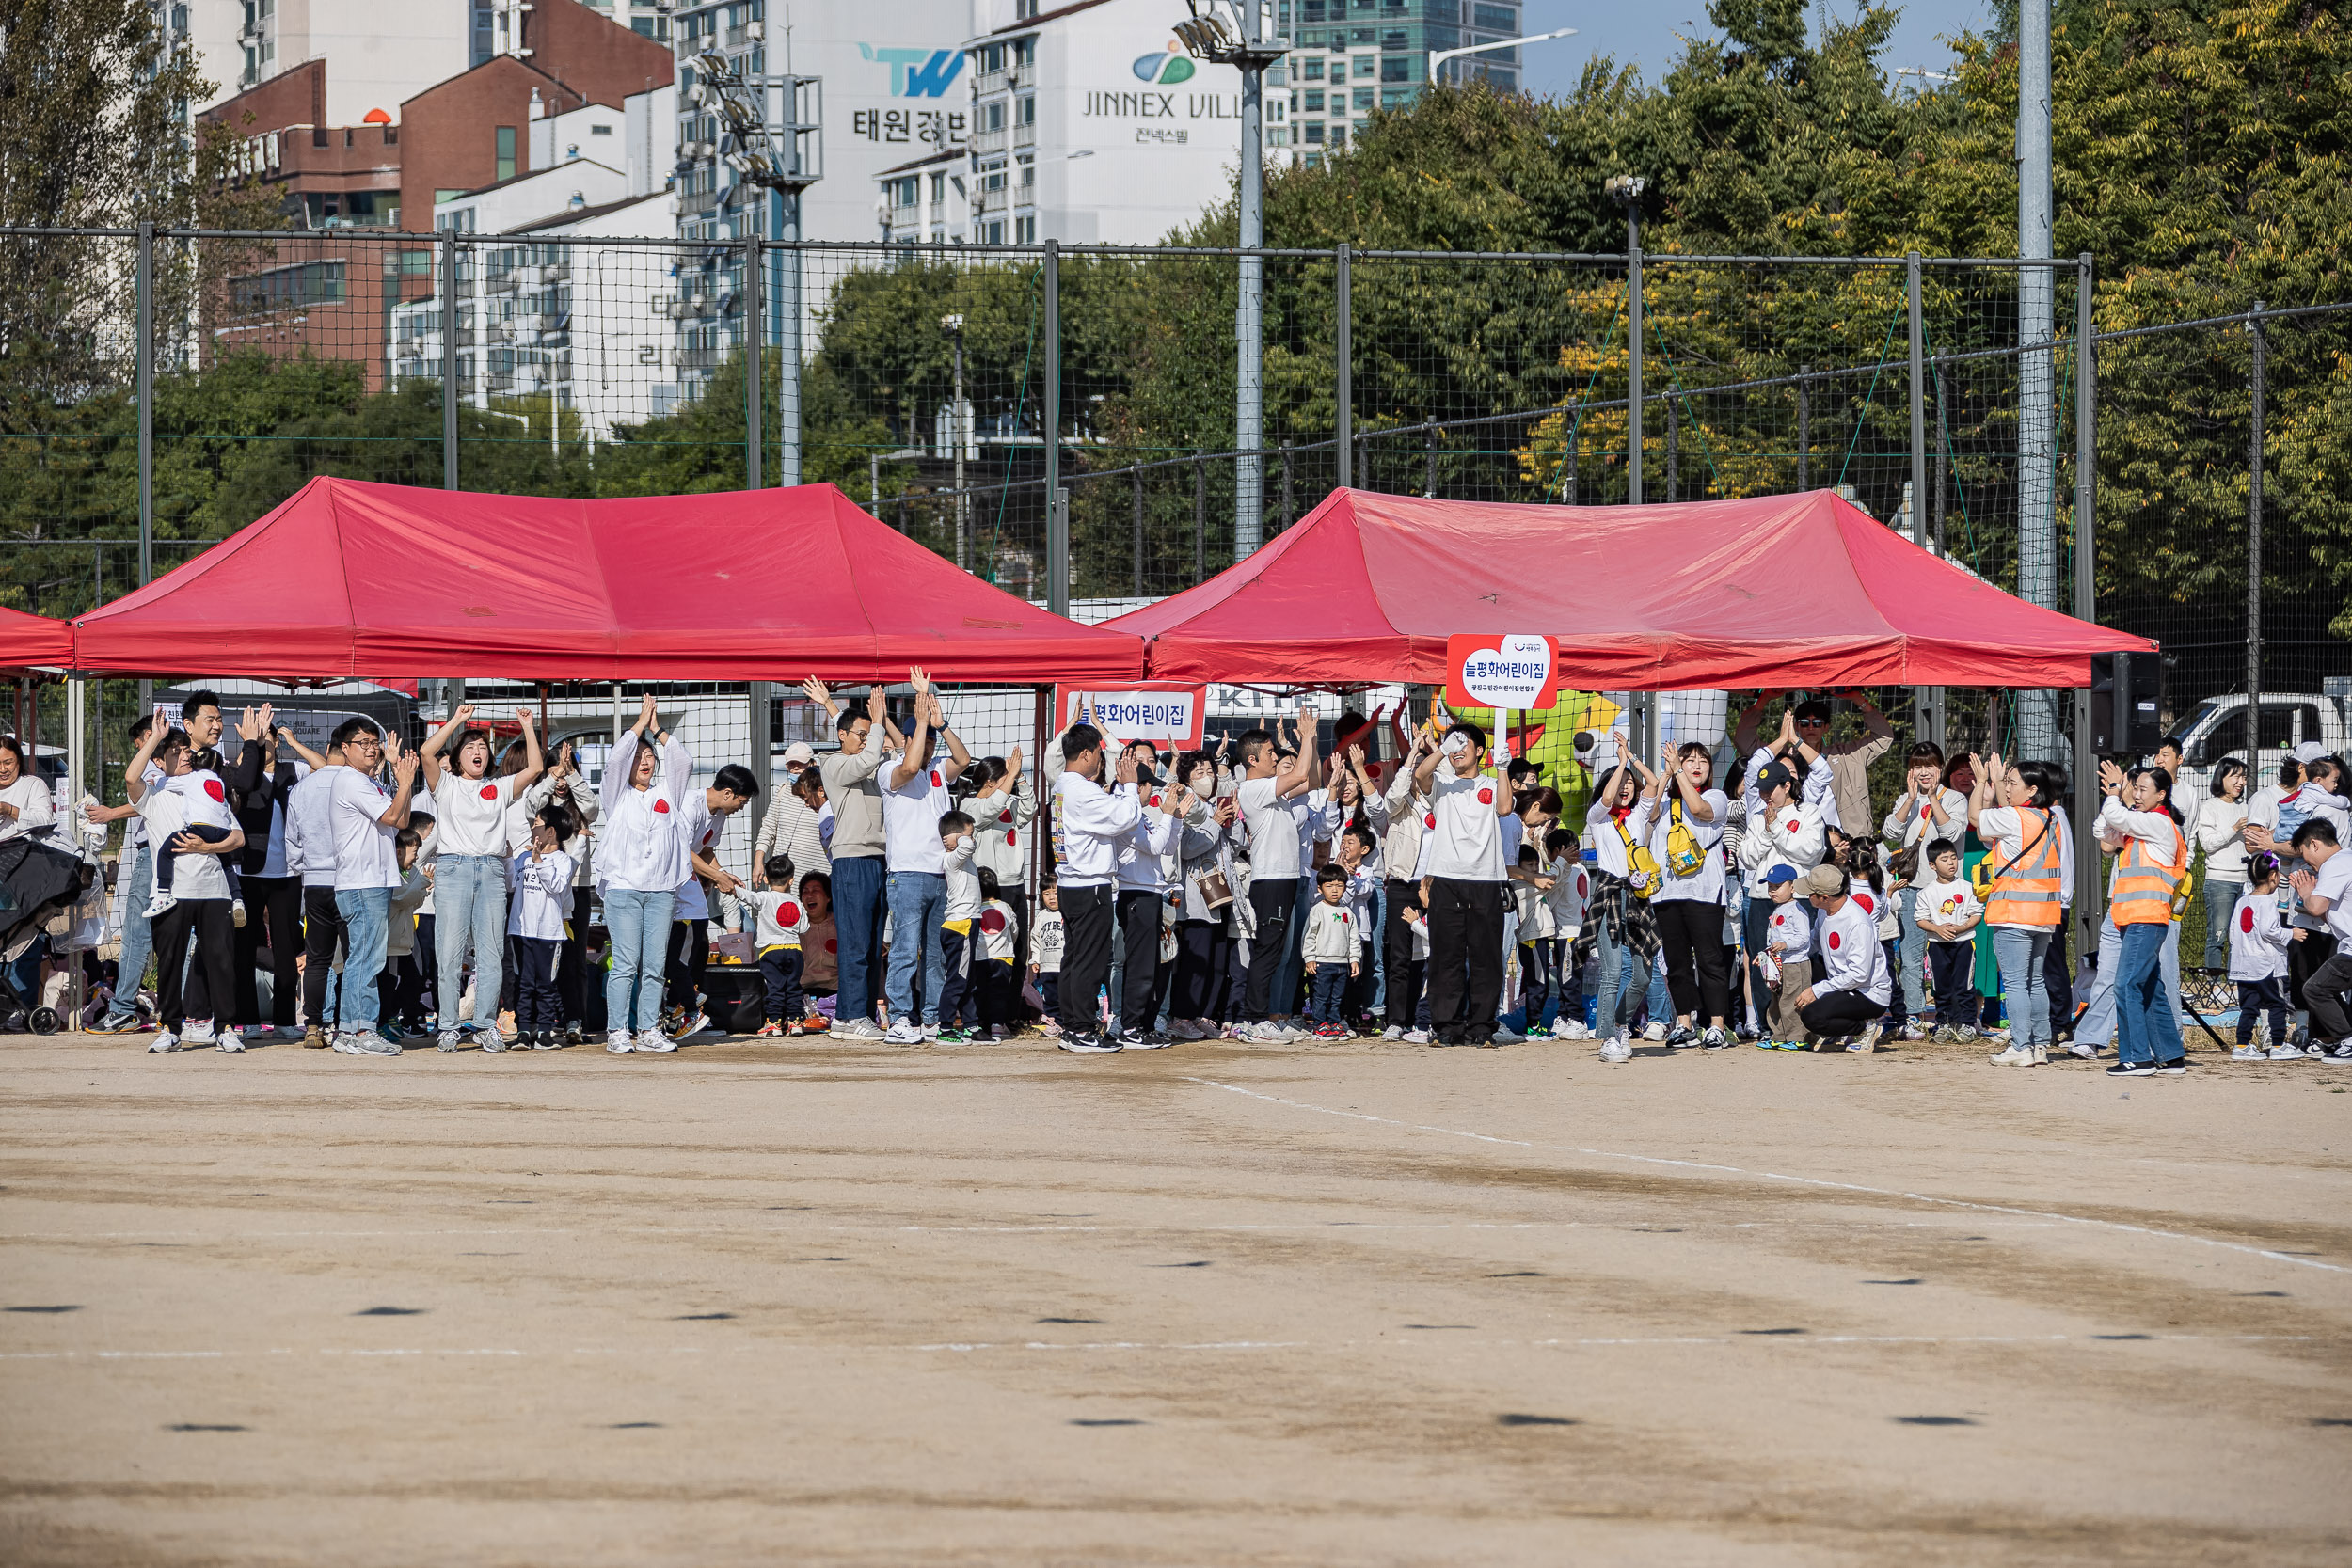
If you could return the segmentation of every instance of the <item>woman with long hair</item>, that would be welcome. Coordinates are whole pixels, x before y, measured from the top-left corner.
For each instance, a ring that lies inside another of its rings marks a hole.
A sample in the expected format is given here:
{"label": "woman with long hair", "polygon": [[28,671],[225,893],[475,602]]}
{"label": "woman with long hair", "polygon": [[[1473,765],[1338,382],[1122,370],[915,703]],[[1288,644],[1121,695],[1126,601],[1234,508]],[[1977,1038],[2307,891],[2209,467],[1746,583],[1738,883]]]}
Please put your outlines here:
{"label": "woman with long hair", "polygon": [[2217,764],[2210,779],[2210,794],[2199,802],[2193,821],[2195,847],[2204,857],[2202,881],[2207,917],[2203,966],[2209,969],[2224,968],[2230,961],[2229,922],[2244,886],[2246,857],[2243,830],[2248,817],[2247,796],[2249,777],[2245,763],[2232,757]]}
{"label": "woman with long hair", "polygon": [[2109,920],[2122,935],[2115,976],[2118,1060],[2108,1070],[2113,1076],[2139,1076],[2153,1072],[2184,1073],[2186,1066],[2174,998],[2161,961],[2169,940],[2177,931],[2172,898],[2189,866],[2189,852],[2179,812],[2169,800],[2171,778],[2163,768],[2142,768],[2126,776],[2113,762],[2105,762],[2098,770],[2105,800],[2098,821],[2102,839],[2121,850],[2110,889]]}
{"label": "woman with long hair", "polygon": [[1976,782],[1967,805],[1970,824],[1988,846],[1994,867],[1984,912],[2001,978],[2003,1008],[2010,1032],[2010,1045],[1992,1058],[1997,1065],[2045,1065],[2052,1034],[2043,966],[2047,947],[2061,917],[2060,859],[2058,824],[2052,809],[2047,770],[2033,761],[2007,767],[1997,753],[1983,764],[1970,758]]}

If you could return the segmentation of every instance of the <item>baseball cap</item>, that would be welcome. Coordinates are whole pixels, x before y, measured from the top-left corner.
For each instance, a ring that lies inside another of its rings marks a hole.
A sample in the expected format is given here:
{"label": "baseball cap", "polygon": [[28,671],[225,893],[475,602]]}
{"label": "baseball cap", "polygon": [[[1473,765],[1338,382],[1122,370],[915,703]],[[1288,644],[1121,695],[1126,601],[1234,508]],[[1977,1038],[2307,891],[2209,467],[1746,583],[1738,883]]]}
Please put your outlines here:
{"label": "baseball cap", "polygon": [[1764,884],[1768,886],[1777,886],[1795,881],[1800,874],[1793,868],[1786,864],[1780,864],[1772,867],[1763,878]]}
{"label": "baseball cap", "polygon": [[1836,865],[1824,864],[1813,868],[1806,874],[1804,891],[1811,895],[1836,896],[1845,891],[1846,882],[1845,874]]}
{"label": "baseball cap", "polygon": [[794,742],[787,750],[784,759],[787,765],[809,765],[815,762],[816,754],[812,747],[804,742]]}
{"label": "baseball cap", "polygon": [[1795,784],[1794,775],[1785,763],[1775,760],[1758,769],[1754,782],[1758,796],[1767,796],[1776,787]]}
{"label": "baseball cap", "polygon": [[2292,754],[2296,762],[2307,765],[2328,754],[2328,751],[2324,744],[2315,740],[2310,740],[2299,744],[2294,748]]}

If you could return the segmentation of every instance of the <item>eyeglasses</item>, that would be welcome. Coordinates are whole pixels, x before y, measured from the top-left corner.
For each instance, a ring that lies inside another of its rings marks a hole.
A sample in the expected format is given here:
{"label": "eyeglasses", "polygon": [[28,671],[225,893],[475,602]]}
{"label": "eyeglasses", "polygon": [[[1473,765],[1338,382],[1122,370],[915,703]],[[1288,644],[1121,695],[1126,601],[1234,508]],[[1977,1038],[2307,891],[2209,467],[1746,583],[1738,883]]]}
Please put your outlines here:
{"label": "eyeglasses", "polygon": [[1820,719],[1801,719],[1796,721],[1797,728],[1805,728],[1821,729],[1827,727],[1828,721]]}

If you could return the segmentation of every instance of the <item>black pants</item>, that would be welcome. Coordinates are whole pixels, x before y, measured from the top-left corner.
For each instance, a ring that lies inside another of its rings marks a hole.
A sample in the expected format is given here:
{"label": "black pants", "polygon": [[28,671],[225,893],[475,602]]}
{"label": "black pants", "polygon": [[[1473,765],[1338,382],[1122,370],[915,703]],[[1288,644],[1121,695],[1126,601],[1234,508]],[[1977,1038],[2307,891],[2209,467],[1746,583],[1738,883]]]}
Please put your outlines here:
{"label": "black pants", "polygon": [[1383,955],[1386,982],[1383,1011],[1387,1024],[1406,1028],[1413,1027],[1418,987],[1406,982],[1414,966],[1412,928],[1404,918],[1404,904],[1407,898],[1418,899],[1418,883],[1390,877],[1385,883],[1385,913],[1383,927]]}
{"label": "black pants", "polygon": [[[177,1032],[187,1018],[211,1019],[219,1030],[231,1026],[228,1012],[235,997],[232,975],[234,945],[230,899],[192,899],[180,902],[151,925],[160,978],[159,1011],[165,1029]],[[192,967],[187,962],[191,939],[196,944],[196,961]]]}
{"label": "black pants", "polygon": [[[2331,1045],[2352,1038],[2352,1015],[2348,1015],[2344,999],[2345,992],[2352,991],[2352,954],[2336,953],[2320,965],[2303,984],[2303,999],[2312,1015],[2311,1042]],[[2298,947],[2309,945],[2322,934],[2314,932],[2303,942],[2290,945],[2290,955]],[[158,952],[163,952],[159,940]]]}
{"label": "black pants", "polygon": [[937,1015],[941,1027],[952,1027],[967,1017],[977,1019],[977,996],[972,984],[977,943],[971,935],[943,927],[940,933],[943,956],[943,974]]}
{"label": "black pants", "polygon": [[1161,918],[1166,906],[1163,894],[1123,889],[1117,894],[1116,913],[1125,950],[1122,993],[1118,1013],[1122,1031],[1137,1034],[1149,1032],[1155,1022],[1158,990]]}
{"label": "black pants", "polygon": [[[557,964],[556,986],[565,1023],[579,1022],[585,1018],[584,1002],[587,972],[584,958],[586,935],[590,925],[592,888],[584,885],[574,888],[570,926],[572,937],[563,942]],[[421,950],[429,952],[429,943],[424,943]]]}
{"label": "black pants", "polygon": [[[304,933],[302,990],[304,1018],[310,1027],[326,1029],[328,1021],[325,1017],[327,995],[334,977],[332,965],[344,935],[344,924],[331,886],[305,886],[302,893]],[[426,951],[430,951],[430,937],[420,935]]]}
{"label": "black pants", "polygon": [[[2336,955],[2336,942],[2331,934],[2324,930],[2309,930],[2301,940],[2288,944],[2289,972],[2286,992],[2292,1006],[2297,1010],[2316,1012],[2315,1001],[2306,989],[2321,968]],[[2337,1036],[2324,1036],[2314,1033],[2313,1038],[2335,1039]],[[2318,1021],[2313,1017],[2314,1030]]]}
{"label": "black pants", "polygon": [[302,888],[299,878],[248,876],[242,879],[248,914],[246,926],[234,929],[235,1018],[240,1024],[261,1024],[255,970],[265,933],[273,982],[271,1024],[282,1028],[293,1026],[297,1019],[296,960],[302,950],[301,914]]}
{"label": "black pants", "polygon": [[1742,931],[1743,945],[1746,956],[1745,973],[1750,1002],[1755,1010],[1758,1028],[1770,1031],[1774,998],[1772,988],[1755,966],[1754,959],[1765,952],[1769,925],[1773,905],[1770,898],[1750,897],[1743,912]]}
{"label": "black pants", "polygon": [[424,913],[417,916],[416,934],[411,958],[421,990],[421,1004],[415,1016],[421,1019],[426,1015],[437,1013],[438,997],[435,915]]}
{"label": "black pants", "polygon": [[1886,1011],[1885,1005],[1873,1001],[1861,991],[1840,990],[1819,995],[1814,1002],[1798,1010],[1807,1031],[1826,1040],[1856,1037]]}
{"label": "black pants", "polygon": [[1975,1027],[1979,1016],[1978,994],[1973,985],[1977,956],[1973,940],[1947,942],[1931,940],[1927,943],[1930,975],[1934,994],[1937,1023],[1948,1027]]}
{"label": "black pants", "polygon": [[1181,920],[1176,927],[1179,949],[1174,968],[1172,1016],[1182,1019],[1215,1020],[1232,944],[1221,920]]}
{"label": "black pants", "polygon": [[1015,976],[1019,972],[1011,960],[984,958],[976,963],[972,979],[979,1027],[984,1031],[998,1025],[1011,1031],[1020,1017],[1020,997]]}
{"label": "black pants", "polygon": [[2239,1001],[2236,1043],[2241,1046],[2250,1044],[2254,1036],[2255,1016],[2259,1012],[2267,1012],[2270,1022],[2270,1037],[2274,1046],[2284,1045],[2288,1039],[2286,1018],[2287,1008],[2282,977],[2272,976],[2257,981],[2240,981],[2236,983]]}
{"label": "black pants", "polygon": [[1249,887],[1249,899],[1255,920],[1244,1002],[1244,1017],[1250,1022],[1262,1022],[1270,1016],[1270,1009],[1283,1008],[1289,999],[1271,997],[1272,985],[1292,939],[1292,926],[1299,887],[1299,878],[1254,879]]}
{"label": "black pants", "polygon": [[[168,847],[168,839],[158,839],[153,846],[152,885],[156,890],[170,891],[173,887],[178,852]],[[220,844],[230,836],[230,829],[210,825],[190,823],[183,831],[209,844]],[[220,856],[219,860],[228,883],[231,901],[242,897],[242,876],[233,863],[234,856]]]}
{"label": "black pants", "polygon": [[2048,1019],[2054,1039],[2071,1034],[2074,1014],[2074,967],[2068,953],[2070,920],[2063,913],[2045,950],[2043,975],[2048,1004]]}
{"label": "black pants", "polygon": [[1681,1017],[1697,1017],[1704,1022],[1719,1019],[1732,1023],[1728,972],[1724,966],[1722,935],[1725,916],[1723,905],[1693,900],[1659,898],[1649,905],[1661,939],[1667,968],[1668,986],[1675,1012]]}
{"label": "black pants", "polygon": [[1447,1044],[1485,1044],[1492,1038],[1503,977],[1503,883],[1438,878],[1432,879],[1428,921],[1431,946],[1429,988],[1432,1017],[1438,1041]]}
{"label": "black pants", "polygon": [[765,1020],[771,1022],[797,1022],[806,1016],[807,1008],[801,983],[803,957],[799,947],[773,947],[760,953],[758,962],[765,987]]}
{"label": "black pants", "polygon": [[707,919],[674,921],[671,929],[665,963],[666,1001],[669,1006],[685,1009],[690,1021],[698,1003],[700,987],[707,962],[709,948]]}
{"label": "black pants", "polygon": [[380,1008],[379,1019],[395,1021],[407,1027],[421,1027],[431,997],[417,950],[408,953],[388,956],[385,969],[379,982]]}
{"label": "black pants", "polygon": [[1096,1000],[1109,974],[1114,919],[1114,890],[1108,886],[1072,887],[1064,885],[1057,895],[1065,929],[1065,946],[1058,976],[1057,1015],[1066,1034],[1092,1034],[1100,1031]]}
{"label": "black pants", "polygon": [[526,1033],[560,1031],[564,1022],[555,978],[560,948],[565,944],[559,940],[512,935],[507,941],[516,975],[516,1028]]}

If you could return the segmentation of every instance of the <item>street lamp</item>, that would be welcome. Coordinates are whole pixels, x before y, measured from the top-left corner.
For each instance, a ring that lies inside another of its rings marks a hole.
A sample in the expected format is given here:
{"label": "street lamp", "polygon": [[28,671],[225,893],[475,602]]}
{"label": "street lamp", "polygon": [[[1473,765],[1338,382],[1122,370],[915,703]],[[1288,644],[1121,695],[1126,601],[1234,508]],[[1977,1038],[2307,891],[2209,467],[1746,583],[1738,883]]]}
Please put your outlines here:
{"label": "street lamp", "polygon": [[1240,561],[1259,547],[1263,527],[1263,258],[1252,253],[1263,245],[1263,92],[1264,70],[1290,53],[1290,39],[1267,35],[1263,27],[1268,0],[1185,0],[1191,18],[1175,25],[1176,35],[1192,57],[1239,67],[1242,78],[1240,130],[1241,149],[1237,206],[1239,259],[1236,324],[1238,361],[1234,445],[1236,449],[1234,560]]}
{"label": "street lamp", "polygon": [[1432,52],[1428,57],[1428,81],[1432,86],[1438,82],[1439,66],[1445,61],[1483,52],[1574,36],[1579,30],[1571,27],[1540,34],[1488,41],[1446,51]]}
{"label": "street lamp", "polygon": [[966,446],[964,384],[964,316],[951,313],[941,318],[941,328],[953,336],[953,397],[949,425],[954,446],[954,477],[956,532],[956,562],[960,569],[969,570],[968,548],[968,498],[964,495]]}

